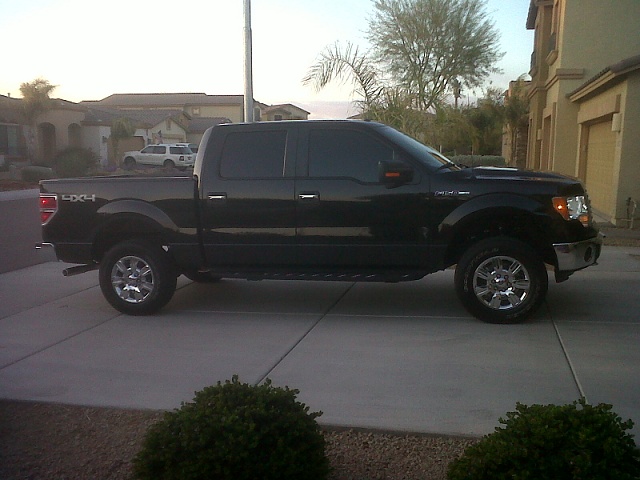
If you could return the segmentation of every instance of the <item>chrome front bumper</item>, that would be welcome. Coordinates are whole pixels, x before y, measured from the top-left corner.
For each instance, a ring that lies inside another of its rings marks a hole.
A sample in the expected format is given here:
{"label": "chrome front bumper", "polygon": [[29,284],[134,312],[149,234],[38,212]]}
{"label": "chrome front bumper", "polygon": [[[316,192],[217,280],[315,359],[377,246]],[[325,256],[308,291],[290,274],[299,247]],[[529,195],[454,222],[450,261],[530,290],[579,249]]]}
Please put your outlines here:
{"label": "chrome front bumper", "polygon": [[604,236],[601,232],[597,237],[579,242],[554,244],[553,246],[557,257],[557,271],[566,272],[570,272],[582,269],[595,264],[600,255]]}

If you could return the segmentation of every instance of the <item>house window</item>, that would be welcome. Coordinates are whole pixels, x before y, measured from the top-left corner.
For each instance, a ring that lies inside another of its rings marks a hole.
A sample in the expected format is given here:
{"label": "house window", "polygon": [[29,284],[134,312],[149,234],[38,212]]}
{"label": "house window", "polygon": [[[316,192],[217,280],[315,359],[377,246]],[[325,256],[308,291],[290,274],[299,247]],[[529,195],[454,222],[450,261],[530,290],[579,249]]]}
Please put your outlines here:
{"label": "house window", "polygon": [[279,114],[275,114],[277,115],[274,115],[274,121],[281,121],[283,120],[283,116]]}
{"label": "house window", "polygon": [[171,130],[171,120],[166,120],[166,124],[165,126],[166,130]]}

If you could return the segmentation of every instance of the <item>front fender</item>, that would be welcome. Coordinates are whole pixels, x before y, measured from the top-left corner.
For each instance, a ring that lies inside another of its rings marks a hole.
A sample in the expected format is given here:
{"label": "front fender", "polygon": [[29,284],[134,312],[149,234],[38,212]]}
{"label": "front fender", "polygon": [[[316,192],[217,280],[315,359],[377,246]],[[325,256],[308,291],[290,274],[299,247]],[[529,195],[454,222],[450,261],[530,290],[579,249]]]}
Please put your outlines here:
{"label": "front fender", "polygon": [[475,197],[463,203],[444,218],[438,226],[438,232],[442,234],[459,225],[469,218],[476,215],[481,212],[498,212],[511,213],[519,211],[531,213],[541,213],[545,211],[545,206],[538,201],[530,197],[521,196],[513,194],[499,193],[501,194],[491,194]]}
{"label": "front fender", "polygon": [[508,235],[521,240],[535,247],[544,258],[549,258],[545,245],[549,244],[548,237],[548,232],[550,220],[546,206],[534,198],[510,194],[501,193],[485,195],[473,198],[461,204],[447,215],[437,226],[437,235],[434,243],[443,246],[446,250],[446,263],[451,264],[456,262],[460,254],[472,243],[481,238],[492,235]]}

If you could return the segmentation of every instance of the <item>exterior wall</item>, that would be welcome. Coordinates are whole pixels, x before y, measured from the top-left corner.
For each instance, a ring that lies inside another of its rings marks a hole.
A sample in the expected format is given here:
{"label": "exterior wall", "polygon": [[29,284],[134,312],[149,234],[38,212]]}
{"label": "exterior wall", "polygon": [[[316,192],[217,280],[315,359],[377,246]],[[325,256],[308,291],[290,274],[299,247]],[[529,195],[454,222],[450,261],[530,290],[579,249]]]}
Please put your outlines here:
{"label": "exterior wall", "polygon": [[89,148],[99,156],[99,161],[100,165],[104,166],[108,165],[108,140],[110,136],[110,126],[84,126],[82,130],[82,146],[85,148]]}
{"label": "exterior wall", "polygon": [[148,130],[148,131],[152,139],[152,143],[173,143],[186,142],[187,135],[185,129],[175,122],[171,120],[166,120]]}
{"label": "exterior wall", "polygon": [[640,36],[638,29],[640,18],[640,2],[636,0],[617,0],[613,1],[593,0],[560,0],[561,14],[563,18],[559,39],[558,61],[551,67],[550,76],[555,68],[580,68],[585,70],[585,80],[591,78],[607,66],[620,60],[636,55],[640,52]]}
{"label": "exterior wall", "polygon": [[[532,79],[528,94],[530,105],[530,125],[527,155],[527,168],[551,170],[585,179],[589,127],[599,122],[610,121],[614,112],[622,115],[624,127],[619,133],[613,158],[614,175],[612,188],[616,189],[613,207],[607,212],[602,212],[614,222],[626,215],[626,199],[640,197],[638,190],[640,166],[628,159],[630,154],[639,159],[640,125],[628,118],[640,118],[640,91],[636,74],[628,80],[633,87],[611,86],[606,91],[573,102],[568,98],[570,94],[613,64],[640,53],[640,36],[637,31],[640,20],[640,0],[617,0],[613,2],[598,0],[531,0],[531,12],[537,16],[528,18],[527,28],[535,27],[535,41],[530,74]],[[620,111],[607,111],[616,108]]]}
{"label": "exterior wall", "polygon": [[[627,92],[621,114],[621,131],[619,136],[620,150],[620,170],[617,202],[616,219],[627,219],[627,199],[631,198],[640,205],[640,120],[640,74],[636,74],[627,81]],[[640,219],[640,211],[636,211],[635,217]],[[626,223],[618,222],[625,227]]]}
{"label": "exterior wall", "polygon": [[[40,114],[37,119],[38,126],[46,125],[49,129],[53,127],[55,136],[54,143],[55,150],[59,150],[72,144],[69,137],[69,126],[73,124],[80,125],[84,119],[85,111],[66,109],[53,109]],[[44,138],[38,138],[36,154],[36,158],[47,163],[51,162],[56,152],[46,147],[43,143]],[[37,136],[41,137],[41,132],[38,132]]]}

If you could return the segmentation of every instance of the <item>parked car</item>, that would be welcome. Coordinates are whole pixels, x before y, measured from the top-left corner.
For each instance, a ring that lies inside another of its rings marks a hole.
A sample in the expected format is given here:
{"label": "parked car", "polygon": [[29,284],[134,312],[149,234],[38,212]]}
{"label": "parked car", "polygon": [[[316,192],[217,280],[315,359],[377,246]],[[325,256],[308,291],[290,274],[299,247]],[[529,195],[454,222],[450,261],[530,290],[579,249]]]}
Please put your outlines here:
{"label": "parked car", "polygon": [[140,151],[133,151],[125,152],[123,160],[123,164],[126,169],[133,169],[137,164],[161,166],[168,168],[177,168],[183,170],[194,165],[195,155],[185,144],[156,144],[149,145]]}
{"label": "parked car", "polygon": [[176,145],[182,146],[186,146],[195,154],[197,154],[199,145],[194,143],[176,143]]}

